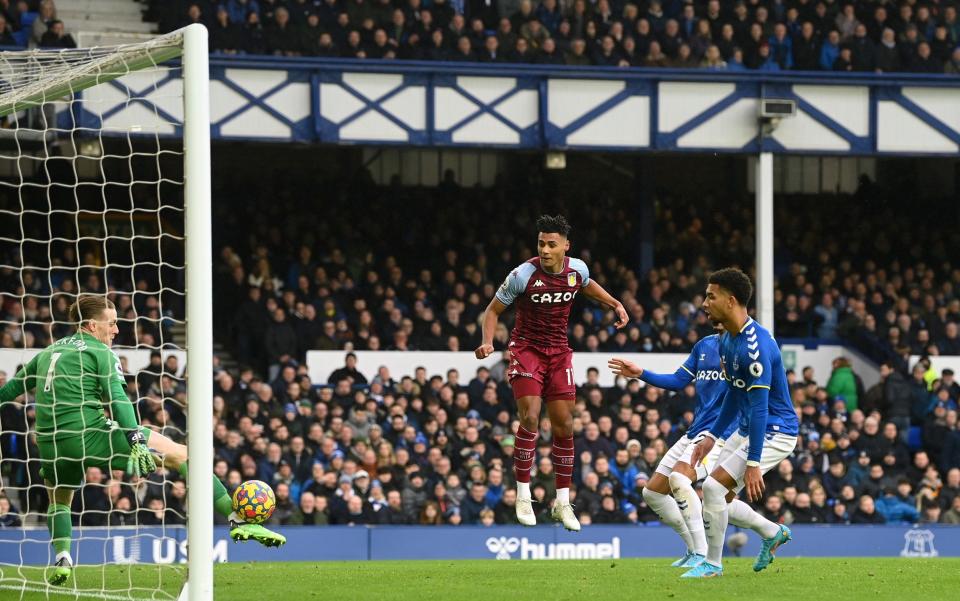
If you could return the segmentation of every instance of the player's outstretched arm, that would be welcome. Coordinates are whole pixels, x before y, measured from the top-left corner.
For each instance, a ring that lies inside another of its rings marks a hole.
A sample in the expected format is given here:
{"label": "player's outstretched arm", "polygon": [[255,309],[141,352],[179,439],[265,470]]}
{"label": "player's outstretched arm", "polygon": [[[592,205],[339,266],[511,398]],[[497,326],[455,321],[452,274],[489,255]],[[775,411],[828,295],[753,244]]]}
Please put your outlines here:
{"label": "player's outstretched arm", "polygon": [[630,378],[639,378],[644,374],[644,369],[637,364],[625,359],[615,357],[608,361],[608,367],[615,375]]}
{"label": "player's outstretched arm", "polygon": [[625,327],[629,321],[628,316],[622,304],[599,285],[596,281],[591,279],[589,283],[583,287],[583,293],[588,297],[615,311],[617,318],[614,326],[618,329]]}
{"label": "player's outstretched arm", "polygon": [[625,359],[613,358],[608,361],[608,366],[615,375],[631,378],[637,378],[651,385],[668,390],[680,390],[693,380],[693,375],[683,365],[672,374],[661,374],[645,370],[638,365]]}
{"label": "player's outstretched arm", "polygon": [[482,323],[482,343],[475,351],[475,355],[477,359],[483,359],[494,353],[493,338],[500,314],[506,309],[506,305],[495,296],[489,304],[484,313]]}
{"label": "player's outstretched arm", "polygon": [[36,385],[36,367],[39,356],[39,354],[19,370],[16,373],[3,387],[0,387],[0,405],[13,401],[24,393],[34,389]]}

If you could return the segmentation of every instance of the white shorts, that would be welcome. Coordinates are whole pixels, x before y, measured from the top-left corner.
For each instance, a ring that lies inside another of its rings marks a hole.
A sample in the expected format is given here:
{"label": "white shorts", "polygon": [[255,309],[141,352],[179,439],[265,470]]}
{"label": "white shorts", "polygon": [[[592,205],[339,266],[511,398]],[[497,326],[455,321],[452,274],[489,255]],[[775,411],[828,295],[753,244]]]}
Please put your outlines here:
{"label": "white shorts", "polygon": [[[782,460],[788,457],[794,452],[797,442],[797,435],[792,435],[767,433],[764,438],[763,447],[760,458],[760,466],[761,474],[764,474],[780,464]],[[749,451],[749,441],[745,436],[743,441],[736,449],[720,462],[718,466],[724,469],[736,482],[735,492],[739,492],[744,486],[744,477]]]}
{"label": "white shorts", "polygon": [[[700,433],[693,439],[683,436],[668,450],[656,468],[656,472],[668,477],[672,472],[675,465],[679,462],[690,464],[694,447],[705,437],[705,433]],[[723,448],[723,441],[718,441],[707,457],[702,460],[701,466],[695,466],[698,473],[698,480],[704,477],[703,468],[708,473],[711,466],[715,465]]]}
{"label": "white shorts", "polygon": [[[716,441],[711,451],[701,462],[701,464],[697,469],[703,468],[706,472],[708,474],[711,468],[717,465],[717,463],[723,452],[726,447],[726,441],[721,439]],[[692,447],[690,450],[690,455],[692,455]]]}
{"label": "white shorts", "polygon": [[708,464],[713,468],[719,466],[742,445],[748,439],[739,433],[739,430],[735,430],[726,440],[718,440],[716,444],[711,452],[711,456],[718,454]]}
{"label": "white shorts", "polygon": [[693,447],[703,437],[699,436],[692,440],[685,435],[680,437],[670,448],[658,464],[655,471],[667,477],[671,474],[676,463],[683,460],[682,458],[686,455],[688,461]]}

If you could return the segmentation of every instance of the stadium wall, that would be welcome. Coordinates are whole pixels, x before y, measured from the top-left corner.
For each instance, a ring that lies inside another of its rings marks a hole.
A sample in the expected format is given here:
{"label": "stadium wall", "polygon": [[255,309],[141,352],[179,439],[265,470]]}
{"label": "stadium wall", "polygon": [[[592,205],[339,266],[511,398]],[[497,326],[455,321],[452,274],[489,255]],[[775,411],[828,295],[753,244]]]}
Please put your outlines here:
{"label": "stadium wall", "polygon": [[[463,526],[455,527],[389,526],[368,527],[334,526],[327,527],[295,526],[277,528],[289,541],[280,551],[251,544],[230,544],[227,527],[215,527],[213,559],[218,562],[431,559],[603,559],[682,556],[684,549],[673,530],[662,526],[618,526],[592,525],[575,535],[557,527]],[[794,540],[780,552],[780,557],[960,557],[960,527],[939,525],[833,526],[792,525]],[[187,559],[185,527],[103,529],[80,528],[75,556],[80,564],[183,563]],[[46,565],[51,551],[46,528],[0,530],[0,552],[17,548],[23,565]],[[751,556],[759,552],[759,539],[749,533],[747,545],[738,550],[740,555]]]}
{"label": "stadium wall", "polygon": [[[734,72],[687,70],[401,62],[371,62],[336,59],[211,56],[210,63],[211,132],[213,139],[413,147],[475,147],[516,149],[746,153],[761,152],[824,155],[952,156],[960,152],[960,79],[943,75]],[[182,107],[172,101],[183,84],[175,70],[157,80],[155,74],[137,73],[85,91],[73,115],[61,113],[61,126],[125,130],[134,124],[147,134],[182,136]],[[797,116],[784,119],[772,134],[761,139],[758,109],[763,98],[796,100]],[[128,104],[128,89],[144,100]]]}
{"label": "stadium wall", "polygon": [[[355,351],[358,358],[358,369],[370,379],[381,365],[387,366],[394,377],[413,374],[416,367],[425,366],[429,375],[444,374],[451,368],[459,369],[462,379],[470,380],[479,366],[492,366],[500,360],[500,355],[496,354],[482,361],[477,361],[472,352],[418,351],[407,352],[385,351]],[[878,367],[857,352],[837,344],[817,344],[813,341],[786,341],[781,347],[786,368],[800,369],[808,365],[813,367],[818,378],[826,381],[831,371],[831,362],[836,356],[844,355],[851,359],[854,369],[868,387],[879,380]],[[660,353],[574,353],[574,374],[578,385],[586,380],[586,371],[590,366],[600,369],[600,385],[611,386],[615,383],[613,376],[606,367],[607,360],[614,356],[623,356],[653,371],[673,373],[686,358],[686,354]],[[316,384],[325,384],[330,373],[344,364],[345,351],[308,351],[306,358],[311,380]],[[18,367],[32,359],[42,349],[0,349],[0,370],[11,377]],[[135,374],[149,364],[150,349],[115,349],[120,357],[126,360],[128,373]],[[960,357],[933,357],[933,365],[938,370],[950,367],[960,374]],[[186,353],[181,350],[161,350],[164,361],[168,355],[175,355],[182,370],[186,365]],[[914,357],[912,363],[920,358]]]}
{"label": "stadium wall", "polygon": [[[955,373],[960,374],[960,356],[930,356],[931,366],[938,374],[945,369],[952,369]],[[918,354],[911,357],[909,364],[912,368],[921,358]]]}
{"label": "stadium wall", "polygon": [[[369,379],[375,376],[380,365],[387,366],[394,378],[413,374],[418,366],[426,367],[428,375],[444,374],[453,367],[459,371],[462,382],[469,382],[480,365],[489,367],[501,361],[499,352],[479,362],[471,352],[411,351],[407,352],[389,351],[357,351],[358,362],[357,367]],[[781,348],[786,368],[799,370],[806,366],[812,366],[818,379],[826,382],[832,370],[832,359],[842,355],[850,358],[854,368],[868,388],[879,380],[878,367],[843,345],[829,344],[816,345],[812,340],[809,344],[789,342],[783,343]],[[586,372],[589,367],[596,367],[600,372],[600,385],[614,386],[614,377],[607,367],[607,360],[615,356],[627,358],[654,372],[674,373],[687,357],[687,354],[664,353],[574,353],[573,364],[575,381],[580,384],[586,381]],[[325,383],[331,372],[343,366],[345,353],[341,351],[308,351],[306,358],[311,380],[316,384]]]}

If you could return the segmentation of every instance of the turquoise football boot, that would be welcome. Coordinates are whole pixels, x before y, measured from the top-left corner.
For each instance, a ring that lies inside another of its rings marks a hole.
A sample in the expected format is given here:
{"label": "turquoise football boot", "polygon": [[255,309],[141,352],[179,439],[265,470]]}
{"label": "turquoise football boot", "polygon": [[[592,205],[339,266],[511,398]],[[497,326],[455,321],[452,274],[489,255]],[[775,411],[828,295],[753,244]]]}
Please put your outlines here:
{"label": "turquoise football boot", "polygon": [[769,539],[763,540],[761,549],[753,566],[753,570],[756,572],[762,571],[775,560],[775,553],[778,548],[792,539],[792,532],[787,526],[781,525],[776,535]]}
{"label": "turquoise football boot", "polygon": [[684,573],[680,578],[687,578],[698,579],[719,577],[723,575],[723,570],[721,566],[716,566],[705,561],[702,561],[699,565]]}
{"label": "turquoise football boot", "polygon": [[705,556],[697,553],[691,553],[682,567],[687,568],[694,568],[698,566],[706,560]]}
{"label": "turquoise football boot", "polygon": [[691,569],[695,567],[705,560],[705,556],[688,550],[685,555],[671,564],[672,567]]}

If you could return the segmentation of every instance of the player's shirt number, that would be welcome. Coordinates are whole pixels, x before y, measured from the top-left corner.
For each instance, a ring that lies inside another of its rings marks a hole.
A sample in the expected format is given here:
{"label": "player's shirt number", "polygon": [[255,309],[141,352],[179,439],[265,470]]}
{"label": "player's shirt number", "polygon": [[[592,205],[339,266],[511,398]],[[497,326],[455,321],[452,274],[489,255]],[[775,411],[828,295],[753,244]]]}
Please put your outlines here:
{"label": "player's shirt number", "polygon": [[50,392],[52,387],[54,376],[55,366],[62,353],[56,352],[51,355],[51,359],[48,368],[43,389],[44,392]]}

